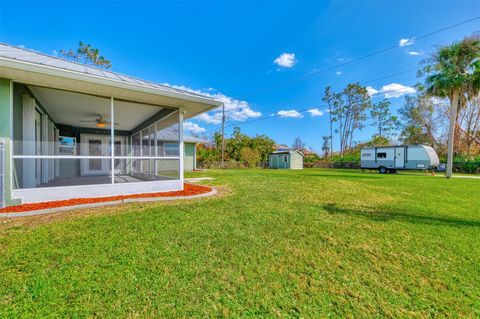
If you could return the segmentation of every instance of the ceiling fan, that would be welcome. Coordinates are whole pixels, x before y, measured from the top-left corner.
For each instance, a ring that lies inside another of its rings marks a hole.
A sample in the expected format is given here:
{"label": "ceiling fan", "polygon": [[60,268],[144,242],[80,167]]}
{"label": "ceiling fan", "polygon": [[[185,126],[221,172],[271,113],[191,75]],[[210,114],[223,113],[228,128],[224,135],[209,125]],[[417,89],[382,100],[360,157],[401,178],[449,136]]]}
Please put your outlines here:
{"label": "ceiling fan", "polygon": [[[105,120],[101,114],[97,114],[96,117],[98,117],[94,120],[81,120],[78,122],[87,123],[95,123],[95,126],[101,128],[103,128],[112,123],[110,122]],[[116,126],[120,125],[118,123],[114,123],[115,127]]]}

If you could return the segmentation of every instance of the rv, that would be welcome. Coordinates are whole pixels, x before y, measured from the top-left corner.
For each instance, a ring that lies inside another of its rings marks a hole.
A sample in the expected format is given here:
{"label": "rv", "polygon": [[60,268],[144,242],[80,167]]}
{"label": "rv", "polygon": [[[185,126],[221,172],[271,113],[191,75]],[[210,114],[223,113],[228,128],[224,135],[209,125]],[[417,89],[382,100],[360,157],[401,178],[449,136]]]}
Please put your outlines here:
{"label": "rv", "polygon": [[439,166],[439,159],[437,154],[432,147],[423,145],[402,145],[398,146],[365,147],[361,149],[361,169],[378,169],[380,174],[390,173],[394,173],[398,170],[422,170],[433,169]]}

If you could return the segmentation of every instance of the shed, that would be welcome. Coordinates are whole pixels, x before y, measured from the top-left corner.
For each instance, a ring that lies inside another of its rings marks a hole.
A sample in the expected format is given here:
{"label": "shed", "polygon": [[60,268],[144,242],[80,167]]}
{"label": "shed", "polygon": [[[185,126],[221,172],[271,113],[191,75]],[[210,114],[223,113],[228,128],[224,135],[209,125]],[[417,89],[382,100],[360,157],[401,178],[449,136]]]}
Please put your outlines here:
{"label": "shed", "polygon": [[304,157],[301,151],[295,150],[280,150],[282,151],[277,151],[270,153],[269,158],[269,168],[284,169],[303,169]]}

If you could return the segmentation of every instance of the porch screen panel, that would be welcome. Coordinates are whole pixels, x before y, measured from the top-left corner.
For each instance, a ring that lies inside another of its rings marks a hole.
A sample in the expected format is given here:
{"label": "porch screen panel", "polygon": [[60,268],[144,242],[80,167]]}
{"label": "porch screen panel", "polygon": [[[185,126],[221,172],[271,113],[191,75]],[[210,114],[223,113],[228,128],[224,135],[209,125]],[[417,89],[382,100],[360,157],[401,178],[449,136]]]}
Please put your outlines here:
{"label": "porch screen panel", "polygon": [[14,83],[13,92],[13,133],[14,138],[13,147],[13,185],[15,189],[21,189],[101,184],[108,183],[112,170],[110,161],[111,155],[109,137],[111,125],[110,99],[78,93],[54,89]]}
{"label": "porch screen panel", "polygon": [[125,139],[124,151],[120,151],[121,147],[115,148],[115,165],[114,170],[115,176],[114,183],[125,183],[146,182],[168,180],[177,180],[181,177],[179,173],[180,163],[178,152],[174,153],[166,153],[165,148],[166,143],[172,143],[178,145],[179,139],[178,131],[179,117],[178,111],[158,106],[135,103],[124,101],[115,101],[114,108],[116,126],[115,137],[116,141],[120,136],[119,132],[128,133]]}

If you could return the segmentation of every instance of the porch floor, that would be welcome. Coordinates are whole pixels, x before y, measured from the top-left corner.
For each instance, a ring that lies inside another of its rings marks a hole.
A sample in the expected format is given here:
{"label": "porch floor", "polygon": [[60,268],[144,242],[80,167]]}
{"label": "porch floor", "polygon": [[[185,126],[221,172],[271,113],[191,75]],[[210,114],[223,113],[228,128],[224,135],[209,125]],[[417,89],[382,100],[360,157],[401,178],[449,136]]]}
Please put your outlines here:
{"label": "porch floor", "polygon": [[[111,184],[111,176],[107,175],[101,175],[99,176],[81,176],[65,178],[56,178],[48,183],[41,184],[36,187],[52,187],[73,186],[90,185],[107,184]],[[148,181],[153,181],[170,180],[175,178],[165,176],[155,176],[155,178],[145,178],[143,179],[129,175],[125,174],[123,175],[115,175],[115,183],[126,183]]]}

